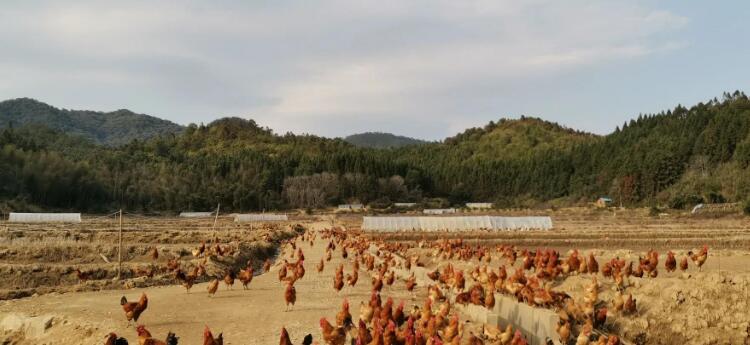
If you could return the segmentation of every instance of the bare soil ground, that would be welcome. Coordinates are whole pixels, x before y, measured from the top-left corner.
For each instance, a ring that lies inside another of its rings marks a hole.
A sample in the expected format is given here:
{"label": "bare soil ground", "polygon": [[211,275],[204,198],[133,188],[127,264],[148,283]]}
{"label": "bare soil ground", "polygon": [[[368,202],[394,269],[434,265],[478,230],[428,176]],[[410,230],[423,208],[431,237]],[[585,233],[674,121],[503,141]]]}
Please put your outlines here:
{"label": "bare soil ground", "polygon": [[[323,252],[323,241],[317,241],[315,247],[303,246],[307,259],[305,278],[297,283],[298,302],[293,311],[284,312],[283,285],[277,280],[276,269],[255,278],[246,292],[238,282],[231,291],[222,283],[216,297],[207,298],[205,283],[196,285],[189,295],[179,285],[157,286],[176,283],[169,275],[128,279],[124,284],[113,282],[114,264],[102,261],[100,254],[116,260],[116,229],[110,220],[96,225],[21,228],[0,224],[0,294],[6,298],[33,297],[0,301],[0,340],[0,344],[100,344],[107,333],[113,331],[135,341],[135,330],[127,327],[119,303],[119,297],[137,298],[143,291],[149,295],[150,304],[141,321],[154,334],[162,338],[169,330],[178,334],[182,344],[200,344],[203,325],[224,333],[228,344],[276,344],[282,325],[289,330],[294,344],[308,333],[319,339],[318,320],[323,316],[333,319],[344,296],[349,298],[355,319],[360,301],[368,299],[370,292],[369,277],[362,275],[356,288],[347,287],[338,295],[332,288],[333,266],[347,262],[336,254],[321,275],[313,271]],[[627,316],[610,312],[606,328],[632,344],[748,344],[750,284],[750,221],[738,214],[715,218],[673,214],[651,217],[646,210],[608,211],[569,209],[552,211],[506,211],[507,215],[550,214],[556,227],[552,231],[500,232],[367,234],[373,239],[414,243],[424,239],[458,238],[484,245],[514,245],[519,249],[553,248],[559,251],[563,259],[575,248],[583,254],[594,253],[600,265],[614,257],[635,261],[651,248],[660,252],[659,275],[655,278],[630,278],[626,292],[637,298],[638,314]],[[167,258],[178,257],[190,264],[192,257],[191,251],[202,241],[218,236],[220,244],[234,243],[243,259],[274,256],[278,240],[294,235],[283,226],[258,229],[223,221],[216,233],[210,229],[209,222],[168,220],[142,220],[126,232],[126,265],[134,270],[152,264],[148,249],[157,246],[162,254],[158,262],[162,267]],[[705,244],[710,248],[708,260],[700,273],[692,264],[687,272],[667,273],[663,268],[666,251],[673,250],[679,260],[689,249],[694,251]],[[582,274],[555,281],[554,288],[580,301],[584,285],[591,281],[591,274]],[[391,287],[386,287],[383,295],[420,305],[426,294],[423,286],[417,286],[416,300],[405,290],[403,281],[398,281]],[[612,280],[599,274],[601,305],[610,306],[614,292]],[[78,267],[95,273],[96,279],[79,285],[73,270]],[[339,216],[337,222],[355,231],[361,222],[361,216]],[[427,251],[414,250],[430,268],[445,265],[445,261],[430,257]],[[304,223],[312,229],[322,229],[331,224],[329,220]],[[506,261],[495,254],[489,266],[495,269]],[[468,268],[479,263],[454,263]],[[244,265],[239,257],[229,265]],[[238,250],[242,245],[257,251]]]}

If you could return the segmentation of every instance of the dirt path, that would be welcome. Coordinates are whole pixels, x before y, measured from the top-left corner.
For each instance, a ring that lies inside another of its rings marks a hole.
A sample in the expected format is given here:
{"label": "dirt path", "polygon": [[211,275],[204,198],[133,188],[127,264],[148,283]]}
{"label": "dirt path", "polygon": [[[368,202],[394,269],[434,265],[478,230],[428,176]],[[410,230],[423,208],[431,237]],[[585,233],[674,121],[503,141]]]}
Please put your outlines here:
{"label": "dirt path", "polygon": [[[32,316],[53,316],[50,328],[34,337],[34,321],[25,321],[32,324],[25,339],[18,335],[0,334],[0,341],[4,337],[12,340],[11,344],[39,344],[53,342],[59,344],[102,344],[106,334],[113,332],[125,337],[132,343],[138,342],[133,327],[128,328],[119,301],[122,295],[134,300],[144,291],[149,297],[149,305],[139,321],[148,328],[155,337],[163,339],[169,330],[180,336],[180,344],[202,344],[202,330],[206,324],[216,333],[224,332],[225,344],[268,344],[278,342],[280,328],[285,325],[294,343],[300,343],[307,333],[319,339],[318,320],[324,316],[333,321],[344,297],[349,297],[352,315],[357,315],[360,301],[370,298],[370,279],[361,269],[359,282],[355,288],[346,287],[339,296],[332,287],[334,267],[345,261],[337,250],[331,262],[327,262],[323,273],[318,274],[314,268],[324,254],[325,242],[317,239],[314,247],[304,244],[306,274],[303,279],[297,282],[297,303],[292,312],[285,312],[284,287],[278,280],[276,265],[269,273],[255,277],[248,290],[243,290],[238,280],[233,290],[229,290],[222,282],[216,296],[207,298],[206,283],[195,285],[188,295],[182,286],[174,286],[81,293],[55,294],[17,300],[0,302],[0,330],[4,318],[13,315],[22,319]],[[386,287],[383,292],[384,296],[392,296],[396,301],[411,298],[400,280],[391,287]],[[320,229],[326,226],[323,222],[310,225],[311,229]],[[345,265],[345,273],[351,272],[351,264],[347,261]],[[420,289],[419,296],[426,296],[425,290]]]}

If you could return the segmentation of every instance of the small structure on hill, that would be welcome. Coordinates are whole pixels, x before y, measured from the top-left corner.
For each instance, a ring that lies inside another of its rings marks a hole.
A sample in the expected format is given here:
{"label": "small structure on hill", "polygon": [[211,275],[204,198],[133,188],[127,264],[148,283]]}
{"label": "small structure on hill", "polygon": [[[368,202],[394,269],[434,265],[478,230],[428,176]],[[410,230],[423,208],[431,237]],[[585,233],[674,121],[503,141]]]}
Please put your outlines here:
{"label": "small structure on hill", "polygon": [[413,207],[417,205],[416,203],[405,203],[401,202],[403,203],[394,203],[394,206],[400,208],[408,208]]}
{"label": "small structure on hill", "polygon": [[604,208],[609,207],[612,205],[613,201],[610,197],[602,196],[603,197],[599,197],[595,203],[595,205],[599,208]]}
{"label": "small structure on hill", "polygon": [[81,213],[20,213],[10,212],[8,221],[15,223],[46,223],[50,222],[73,223],[81,223]]}

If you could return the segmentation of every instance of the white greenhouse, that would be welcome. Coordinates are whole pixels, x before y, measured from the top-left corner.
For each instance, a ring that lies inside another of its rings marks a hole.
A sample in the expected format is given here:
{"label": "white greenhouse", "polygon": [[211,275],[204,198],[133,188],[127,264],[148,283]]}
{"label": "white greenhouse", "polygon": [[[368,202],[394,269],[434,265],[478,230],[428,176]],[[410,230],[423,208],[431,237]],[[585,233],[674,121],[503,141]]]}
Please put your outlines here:
{"label": "white greenhouse", "polygon": [[363,217],[362,231],[454,231],[477,230],[529,230],[533,229],[544,230],[548,230],[552,228],[552,221],[550,217],[511,217],[489,216],[467,216],[463,217]]}
{"label": "white greenhouse", "polygon": [[179,216],[179,217],[188,218],[204,218],[213,216],[216,212],[181,212]]}
{"label": "white greenhouse", "polygon": [[11,212],[7,221],[17,223],[44,223],[53,222],[76,223],[81,223],[81,213],[15,213]]}
{"label": "white greenhouse", "polygon": [[466,203],[466,207],[470,209],[491,209],[493,206],[493,204],[491,203],[475,202],[477,203]]}
{"label": "white greenhouse", "polygon": [[287,221],[289,217],[285,214],[276,214],[263,213],[259,214],[239,214],[235,215],[234,222],[259,222],[280,221]]}
{"label": "white greenhouse", "polygon": [[425,214],[441,215],[442,214],[452,214],[457,212],[458,211],[454,208],[448,208],[444,209],[424,209],[423,212]]}

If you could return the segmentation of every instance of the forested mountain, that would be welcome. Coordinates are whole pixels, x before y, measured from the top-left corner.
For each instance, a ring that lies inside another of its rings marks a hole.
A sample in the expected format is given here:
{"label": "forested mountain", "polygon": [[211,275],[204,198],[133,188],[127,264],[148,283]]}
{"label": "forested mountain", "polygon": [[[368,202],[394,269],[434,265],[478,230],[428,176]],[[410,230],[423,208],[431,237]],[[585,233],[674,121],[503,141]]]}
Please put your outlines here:
{"label": "forested mountain", "polygon": [[370,148],[397,148],[412,145],[418,145],[426,143],[425,141],[403,136],[400,136],[388,133],[374,132],[367,132],[348,136],[344,140],[356,146]]}
{"label": "forested mountain", "polygon": [[206,125],[191,125],[177,135],[134,141],[118,147],[104,146],[52,130],[25,126],[0,130],[0,209],[7,211],[36,208],[101,211],[123,207],[130,210],[173,211],[211,209],[219,201],[224,209],[231,211],[325,206],[353,200],[382,206],[394,201],[426,201],[438,206],[474,201],[492,201],[501,206],[530,206],[589,202],[603,194],[629,205],[652,205],[687,207],[702,201],[745,201],[750,195],[750,101],[744,93],[737,92],[688,108],[681,106],[658,114],[640,115],[604,137],[586,134],[537,119],[501,120],[442,141],[385,150],[357,147],[341,139],[330,139],[307,135],[278,135],[248,119],[225,118]]}
{"label": "forested mountain", "polygon": [[108,145],[121,145],[136,139],[142,140],[165,134],[175,134],[182,131],[183,127],[174,123],[151,116],[134,113],[128,110],[119,110],[106,113],[102,112],[59,109],[44,103],[28,98],[19,98],[0,102],[0,129],[12,126],[22,126],[28,124],[42,124],[50,128],[61,132],[86,138],[96,143]]}

